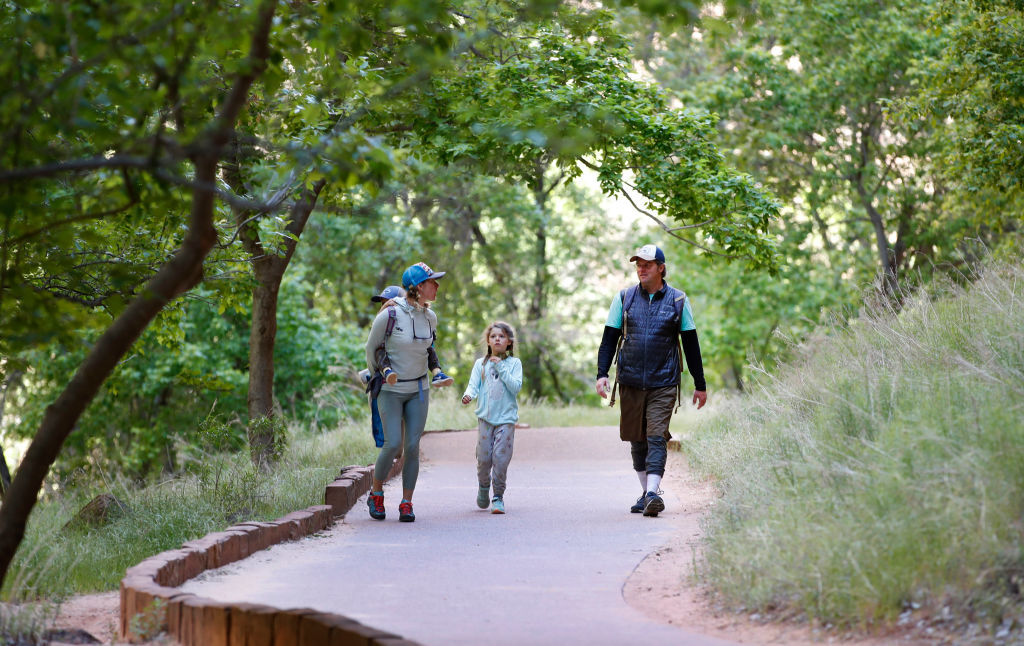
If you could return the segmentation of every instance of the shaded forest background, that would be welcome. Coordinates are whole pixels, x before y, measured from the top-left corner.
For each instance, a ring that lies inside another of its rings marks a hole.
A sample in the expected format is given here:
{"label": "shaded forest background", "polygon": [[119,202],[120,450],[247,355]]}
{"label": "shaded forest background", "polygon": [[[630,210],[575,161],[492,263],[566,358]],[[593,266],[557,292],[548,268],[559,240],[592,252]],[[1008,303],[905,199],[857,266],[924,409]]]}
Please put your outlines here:
{"label": "shaded forest background", "polygon": [[[177,471],[203,420],[213,415],[234,425],[234,446],[269,462],[287,423],[318,432],[365,413],[365,399],[355,380],[374,307],[368,299],[418,260],[446,273],[437,303],[441,363],[462,389],[486,323],[501,318],[517,326],[529,398],[593,403],[594,362],[608,302],[633,277],[627,259],[638,245],[655,241],[669,257],[669,282],[691,296],[711,389],[744,389],[749,361],[771,364],[825,321],[855,316],[867,290],[893,293],[959,271],[983,255],[1017,255],[1024,171],[1024,16],[1020,2],[939,0],[908,2],[772,0],[746,4],[610,3],[603,7],[537,2],[423,3],[406,1],[345,7],[326,4],[167,4],[147,9],[116,3],[3,3],[0,25],[11,52],[0,64],[0,255],[0,440],[11,471],[78,379],[95,389],[95,399],[78,393],[82,414],[65,419],[46,483],[56,487],[80,468],[112,469],[142,480]],[[133,337],[118,328],[147,298],[156,303]],[[196,255],[165,291],[158,281],[191,248]],[[111,364],[101,379],[80,372],[99,356]]]}

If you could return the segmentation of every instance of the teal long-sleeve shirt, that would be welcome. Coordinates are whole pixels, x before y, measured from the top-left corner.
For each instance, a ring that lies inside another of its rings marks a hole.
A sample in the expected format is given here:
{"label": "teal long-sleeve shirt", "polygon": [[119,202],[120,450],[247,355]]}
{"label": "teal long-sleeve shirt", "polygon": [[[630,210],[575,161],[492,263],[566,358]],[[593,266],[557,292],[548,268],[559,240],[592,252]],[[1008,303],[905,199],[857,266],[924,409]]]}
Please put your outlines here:
{"label": "teal long-sleeve shirt", "polygon": [[478,359],[475,363],[464,396],[478,400],[475,413],[477,417],[493,425],[515,423],[518,419],[518,409],[517,396],[522,387],[523,375],[521,361],[515,357],[508,357],[497,362],[492,362],[485,358]]}

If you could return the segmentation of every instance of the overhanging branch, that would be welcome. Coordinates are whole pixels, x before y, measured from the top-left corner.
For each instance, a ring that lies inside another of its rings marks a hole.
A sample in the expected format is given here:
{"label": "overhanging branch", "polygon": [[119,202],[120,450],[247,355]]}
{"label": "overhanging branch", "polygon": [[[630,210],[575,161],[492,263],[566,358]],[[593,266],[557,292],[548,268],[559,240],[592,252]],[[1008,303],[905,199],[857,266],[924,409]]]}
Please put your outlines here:
{"label": "overhanging branch", "polygon": [[[671,227],[664,223],[655,215],[637,205],[630,194],[620,185],[618,190],[623,195],[636,211],[656,222],[660,228],[673,237],[685,243],[698,248],[710,254],[730,259],[737,259],[741,256],[727,254],[713,250],[693,240],[678,235],[675,231],[698,228],[706,225],[714,221],[710,219],[700,223]],[[585,166],[596,171],[600,170],[597,166],[581,157],[579,161]],[[620,179],[620,183],[636,190],[634,186],[625,181]]]}
{"label": "overhanging branch", "polygon": [[722,253],[714,250],[693,240],[686,238],[675,233],[677,229],[668,226],[657,217],[641,208],[637,205],[629,194],[624,190],[620,189],[620,191],[637,211],[647,216],[655,222],[667,233],[671,236],[685,243],[698,248],[710,254],[729,259],[739,259],[741,256]]}

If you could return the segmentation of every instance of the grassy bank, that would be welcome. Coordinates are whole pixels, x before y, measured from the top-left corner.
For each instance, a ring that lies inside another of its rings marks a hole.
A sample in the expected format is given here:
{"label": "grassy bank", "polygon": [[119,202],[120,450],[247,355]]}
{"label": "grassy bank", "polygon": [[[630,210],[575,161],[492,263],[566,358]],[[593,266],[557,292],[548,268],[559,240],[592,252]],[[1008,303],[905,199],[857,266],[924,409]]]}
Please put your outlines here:
{"label": "grassy bank", "polygon": [[[186,475],[142,488],[115,476],[82,478],[78,485],[37,505],[4,587],[5,599],[59,598],[66,595],[116,589],[125,569],[152,555],[243,520],[271,520],[292,511],[322,503],[324,488],[345,464],[368,464],[376,453],[369,432],[353,424],[331,433],[315,436],[295,435],[280,464],[270,473],[261,473],[251,467],[246,454],[202,456],[201,467]],[[100,527],[64,527],[86,501],[100,492],[110,493],[127,504],[128,512]]]}
{"label": "grassy bank", "polygon": [[736,606],[798,616],[842,626],[866,627],[920,614],[1002,630],[1021,617],[1020,587],[1024,570],[1024,308],[1024,269],[1018,265],[992,267],[965,289],[950,286],[911,298],[898,313],[886,306],[804,344],[797,360],[762,379],[752,395],[723,404],[683,441],[692,466],[716,479],[723,495],[710,518],[702,574]]}

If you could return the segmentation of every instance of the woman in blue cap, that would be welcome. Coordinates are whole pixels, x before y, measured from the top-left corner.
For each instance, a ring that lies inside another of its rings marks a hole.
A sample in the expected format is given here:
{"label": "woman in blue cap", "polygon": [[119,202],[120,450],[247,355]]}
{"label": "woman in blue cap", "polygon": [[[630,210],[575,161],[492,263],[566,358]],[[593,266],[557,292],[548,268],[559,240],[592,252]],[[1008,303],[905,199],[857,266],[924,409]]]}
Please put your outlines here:
{"label": "woman in blue cap", "polygon": [[[383,425],[384,441],[375,464],[372,487],[367,502],[371,518],[382,521],[386,515],[383,497],[383,483],[401,446],[404,458],[402,476],[403,498],[399,506],[399,521],[414,522],[412,499],[419,468],[419,442],[425,426],[429,406],[430,372],[428,354],[436,337],[437,316],[428,306],[436,297],[440,279],[446,272],[435,272],[422,261],[407,268],[401,277],[407,295],[393,298],[393,307],[383,309],[374,319],[366,345],[366,361],[371,371],[381,370],[376,358],[376,349],[384,344],[386,359],[397,378],[382,385],[377,399]],[[406,432],[402,447],[402,425],[404,420]],[[392,312],[391,331],[387,332]]]}

